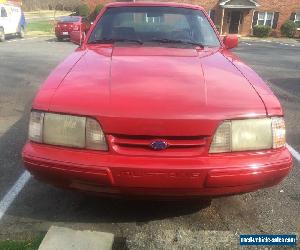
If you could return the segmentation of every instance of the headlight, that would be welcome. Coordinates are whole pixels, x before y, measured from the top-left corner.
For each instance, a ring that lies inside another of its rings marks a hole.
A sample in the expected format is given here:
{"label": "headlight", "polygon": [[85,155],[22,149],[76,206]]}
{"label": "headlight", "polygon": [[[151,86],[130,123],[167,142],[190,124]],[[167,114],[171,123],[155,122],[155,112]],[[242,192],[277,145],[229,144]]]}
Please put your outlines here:
{"label": "headlight", "polygon": [[86,117],[80,117],[68,115],[64,115],[49,113],[45,113],[44,119],[43,136],[43,143],[62,146],[84,148],[85,146],[85,131]]}
{"label": "headlight", "polygon": [[78,116],[57,114],[51,113],[46,113],[34,111],[31,112],[29,128],[29,139],[36,142],[60,146],[80,148],[84,148],[96,150],[106,150],[108,149],[104,134],[98,122],[91,118]]}
{"label": "headlight", "polygon": [[283,117],[272,117],[274,118],[251,119],[226,121],[221,124],[218,128],[214,136],[209,152],[212,153],[232,152],[241,151],[248,151],[270,149],[283,147],[285,144],[285,125]]}

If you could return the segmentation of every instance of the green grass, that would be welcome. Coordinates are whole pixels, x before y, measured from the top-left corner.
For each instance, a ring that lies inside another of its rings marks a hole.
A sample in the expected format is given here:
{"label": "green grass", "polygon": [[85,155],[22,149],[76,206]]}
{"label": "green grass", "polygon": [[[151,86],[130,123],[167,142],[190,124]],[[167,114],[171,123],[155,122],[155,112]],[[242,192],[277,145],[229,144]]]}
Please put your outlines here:
{"label": "green grass", "polygon": [[38,11],[24,12],[26,18],[41,17],[53,17],[55,15],[56,17],[59,16],[66,16],[71,14],[73,12],[67,11],[56,11],[54,14],[54,11],[52,10],[40,10]]}
{"label": "green grass", "polygon": [[43,239],[43,237],[41,236],[31,241],[11,241],[13,240],[0,241],[0,250],[37,250],[39,247]]}
{"label": "green grass", "polygon": [[44,21],[33,21],[28,23],[26,29],[27,33],[31,33],[46,34],[53,34],[54,28],[54,22],[52,21],[46,20],[42,20]]}

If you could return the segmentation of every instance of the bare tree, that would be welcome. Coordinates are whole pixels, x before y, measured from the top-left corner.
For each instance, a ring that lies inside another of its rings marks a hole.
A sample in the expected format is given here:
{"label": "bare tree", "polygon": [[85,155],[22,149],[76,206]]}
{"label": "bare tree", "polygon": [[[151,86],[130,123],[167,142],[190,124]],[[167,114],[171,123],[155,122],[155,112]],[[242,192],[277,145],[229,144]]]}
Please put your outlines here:
{"label": "bare tree", "polygon": [[67,10],[71,11],[73,10],[84,1],[80,0],[23,0],[23,9],[28,11],[37,10],[55,10]]}

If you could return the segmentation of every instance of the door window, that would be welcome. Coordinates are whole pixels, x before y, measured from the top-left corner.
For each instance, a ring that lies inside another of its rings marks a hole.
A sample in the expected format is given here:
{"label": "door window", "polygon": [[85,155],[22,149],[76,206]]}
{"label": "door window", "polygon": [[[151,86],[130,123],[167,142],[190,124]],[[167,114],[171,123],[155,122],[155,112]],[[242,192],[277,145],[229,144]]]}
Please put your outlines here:
{"label": "door window", "polygon": [[1,17],[7,17],[7,13],[4,7],[1,7]]}
{"label": "door window", "polygon": [[241,17],[242,15],[240,11],[232,11],[230,14],[230,20],[229,33],[232,34],[238,34],[239,32],[239,28],[241,21]]}

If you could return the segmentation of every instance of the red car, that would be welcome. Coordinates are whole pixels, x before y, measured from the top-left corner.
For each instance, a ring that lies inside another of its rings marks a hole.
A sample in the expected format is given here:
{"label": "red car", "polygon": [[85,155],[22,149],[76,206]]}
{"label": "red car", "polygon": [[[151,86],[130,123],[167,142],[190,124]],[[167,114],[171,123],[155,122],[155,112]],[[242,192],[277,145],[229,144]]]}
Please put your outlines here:
{"label": "red car", "polygon": [[58,40],[62,40],[66,38],[70,38],[70,33],[72,33],[74,31],[81,32],[79,33],[84,33],[88,31],[91,25],[88,21],[88,20],[82,17],[78,16],[64,16],[66,17],[61,17],[57,23],[55,29],[55,34]]}
{"label": "red car", "polygon": [[292,166],[292,158],[285,145],[285,125],[281,105],[270,89],[257,74],[228,50],[238,45],[237,36],[227,36],[222,41],[203,8],[194,5],[170,3],[123,2],[108,4],[101,12],[80,47],[52,72],[35,97],[30,118],[29,139],[23,150],[23,158],[26,168],[38,179],[65,188],[96,192],[102,195],[122,195],[178,197],[218,196],[249,192],[275,185],[287,176]]}

